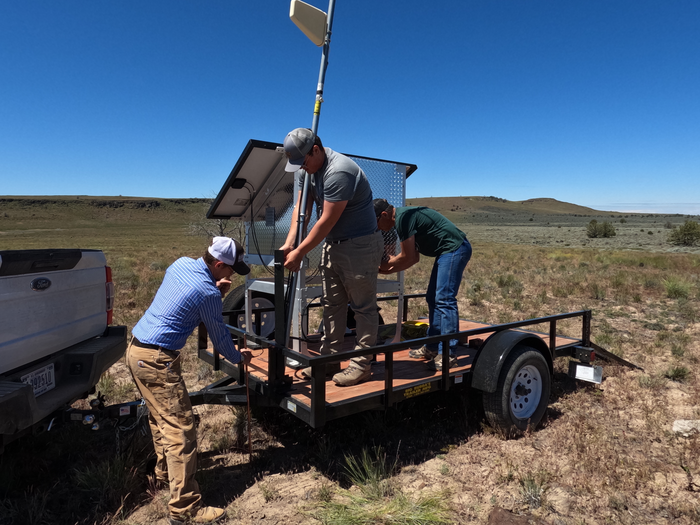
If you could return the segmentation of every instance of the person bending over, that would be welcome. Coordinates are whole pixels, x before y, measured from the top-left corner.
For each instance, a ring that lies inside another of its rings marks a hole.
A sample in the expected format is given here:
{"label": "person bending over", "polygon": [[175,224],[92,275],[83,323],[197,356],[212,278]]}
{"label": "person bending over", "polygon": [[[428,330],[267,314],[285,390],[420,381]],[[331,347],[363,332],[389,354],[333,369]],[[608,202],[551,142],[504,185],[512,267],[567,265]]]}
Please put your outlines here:
{"label": "person bending over", "polygon": [[170,488],[170,500],[168,504],[171,525],[179,525],[191,521],[197,523],[211,523],[223,517],[224,509],[202,506],[200,489],[195,478],[197,466],[197,448],[196,429],[189,395],[181,373],[181,350],[196,327],[203,322],[216,350],[233,364],[250,362],[250,352],[237,350],[223,320],[222,309],[222,296],[230,289],[232,272],[245,275],[251,270],[243,261],[244,251],[238,242],[227,237],[215,237],[203,257],[196,260],[188,257],[179,258],[168,269],[152,303],[132,331],[133,336],[126,353],[127,364],[149,411],[149,422],[156,454],[155,478],[158,483],[168,483]]}
{"label": "person bending over", "polygon": [[[373,202],[378,228],[383,231],[388,231],[395,227],[400,243],[400,253],[381,263],[379,272],[383,274],[393,273],[405,270],[418,262],[421,254],[435,258],[426,294],[426,299],[429,309],[429,326],[427,335],[431,336],[453,333],[459,331],[459,320],[457,296],[464,270],[471,257],[472,249],[464,233],[445,217],[436,211],[426,207],[401,207],[395,208],[384,199],[375,199]],[[433,370],[442,371],[442,360],[443,342],[426,345],[409,351],[409,357],[420,359],[428,359],[428,367]],[[458,344],[458,340],[449,340],[450,366],[455,366],[454,347]]]}

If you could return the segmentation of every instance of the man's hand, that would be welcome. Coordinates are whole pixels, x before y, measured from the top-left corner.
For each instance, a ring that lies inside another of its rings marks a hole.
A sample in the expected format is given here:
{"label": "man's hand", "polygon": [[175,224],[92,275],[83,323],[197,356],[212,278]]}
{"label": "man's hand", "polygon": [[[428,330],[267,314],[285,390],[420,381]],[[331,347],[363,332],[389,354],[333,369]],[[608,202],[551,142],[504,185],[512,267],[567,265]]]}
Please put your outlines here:
{"label": "man's hand", "polygon": [[295,272],[299,271],[304,255],[298,250],[291,250],[288,254],[285,254],[285,259],[284,266],[289,270]]}
{"label": "man's hand", "polygon": [[216,285],[219,290],[220,290],[222,297],[230,290],[231,284],[232,284],[230,280],[225,278],[220,279],[222,280],[217,281]]}
{"label": "man's hand", "polygon": [[382,274],[388,274],[395,273],[391,268],[391,266],[388,259],[384,261],[383,260],[379,267],[379,273]]}
{"label": "man's hand", "polygon": [[252,353],[249,351],[242,351],[240,352],[243,357],[243,359],[240,363],[245,364],[243,365],[247,366],[250,364],[252,357]]}

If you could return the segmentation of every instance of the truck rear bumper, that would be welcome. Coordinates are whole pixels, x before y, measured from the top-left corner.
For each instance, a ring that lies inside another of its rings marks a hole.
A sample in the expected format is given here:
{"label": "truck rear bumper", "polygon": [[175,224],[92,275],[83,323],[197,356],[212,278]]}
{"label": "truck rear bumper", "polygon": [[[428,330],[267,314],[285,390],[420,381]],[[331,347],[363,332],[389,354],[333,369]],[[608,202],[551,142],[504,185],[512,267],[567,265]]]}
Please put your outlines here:
{"label": "truck rear bumper", "polygon": [[[99,381],[101,375],[124,354],[127,344],[127,326],[109,326],[103,335],[81,342],[54,354],[48,358],[22,368],[0,378],[0,434],[5,442],[12,441],[12,434],[17,434],[47,418],[59,409],[69,407],[75,400],[85,397]],[[55,387],[36,397],[31,386],[21,382],[21,377],[34,369],[50,365],[54,365],[55,379]]]}

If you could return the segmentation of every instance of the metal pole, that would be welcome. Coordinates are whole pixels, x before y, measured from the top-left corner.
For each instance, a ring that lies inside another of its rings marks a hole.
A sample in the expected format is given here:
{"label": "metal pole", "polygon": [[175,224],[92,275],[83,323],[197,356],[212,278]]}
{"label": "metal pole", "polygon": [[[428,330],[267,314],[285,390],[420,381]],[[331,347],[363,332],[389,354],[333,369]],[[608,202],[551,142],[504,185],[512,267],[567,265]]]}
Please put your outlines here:
{"label": "metal pole", "polygon": [[[323,98],[324,86],[329,54],[335,3],[335,0],[329,0],[327,15],[327,28],[323,47],[313,115],[312,128],[313,135],[317,135]],[[307,221],[306,211],[308,206],[310,179],[310,174],[306,173],[304,180],[298,213],[296,246],[300,245],[304,238]],[[302,260],[299,272],[292,275],[292,281],[290,285],[294,294],[291,300],[293,304],[301,298],[301,290],[304,285],[305,269],[304,259]],[[285,328],[285,333],[288,337],[290,327],[293,320],[292,318],[295,308],[289,307]]]}

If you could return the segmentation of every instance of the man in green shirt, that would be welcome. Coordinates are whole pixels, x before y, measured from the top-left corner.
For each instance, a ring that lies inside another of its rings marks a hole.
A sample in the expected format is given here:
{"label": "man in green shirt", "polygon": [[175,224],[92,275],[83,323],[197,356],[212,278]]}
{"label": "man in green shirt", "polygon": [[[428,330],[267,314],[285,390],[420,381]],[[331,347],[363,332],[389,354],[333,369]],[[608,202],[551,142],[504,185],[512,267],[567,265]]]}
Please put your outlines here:
{"label": "man in green shirt", "polygon": [[[459,318],[457,300],[457,295],[464,270],[471,256],[472,248],[464,233],[450,221],[436,211],[426,207],[403,207],[395,208],[384,199],[373,200],[378,229],[388,231],[395,227],[400,241],[401,252],[383,261],[378,271],[383,274],[393,273],[405,270],[418,262],[421,254],[435,258],[426,294],[426,299],[429,309],[429,321],[428,336],[459,332]],[[429,359],[428,368],[440,371],[442,367],[442,347],[444,342],[427,345],[409,352],[409,357]],[[455,366],[454,347],[458,344],[457,340],[449,340],[450,366]]]}

